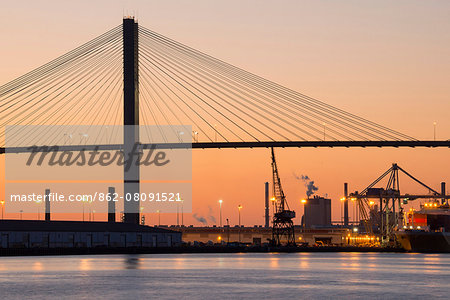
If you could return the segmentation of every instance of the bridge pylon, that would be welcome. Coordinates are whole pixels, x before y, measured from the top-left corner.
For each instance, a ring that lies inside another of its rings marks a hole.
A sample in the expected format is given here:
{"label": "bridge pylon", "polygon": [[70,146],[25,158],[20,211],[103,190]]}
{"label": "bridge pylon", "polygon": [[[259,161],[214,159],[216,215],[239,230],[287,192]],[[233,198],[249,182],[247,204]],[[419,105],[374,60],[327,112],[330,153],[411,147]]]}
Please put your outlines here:
{"label": "bridge pylon", "polygon": [[124,136],[124,156],[128,159],[132,160],[132,164],[124,164],[124,222],[128,223],[139,224],[140,220],[140,201],[134,201],[135,195],[139,196],[140,186],[140,171],[139,164],[135,162],[139,159],[137,155],[133,155],[136,146],[139,142],[139,52],[138,29],[138,23],[132,18],[123,18],[123,86]]}

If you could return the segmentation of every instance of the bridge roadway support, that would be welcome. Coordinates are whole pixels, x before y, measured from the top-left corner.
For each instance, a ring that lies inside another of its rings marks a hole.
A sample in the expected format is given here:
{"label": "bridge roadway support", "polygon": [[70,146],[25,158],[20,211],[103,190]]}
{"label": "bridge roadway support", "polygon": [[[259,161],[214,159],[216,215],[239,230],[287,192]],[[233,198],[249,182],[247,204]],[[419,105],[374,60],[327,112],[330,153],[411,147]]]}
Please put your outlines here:
{"label": "bridge roadway support", "polygon": [[45,189],[44,204],[45,202],[45,221],[51,221],[50,201],[50,189]]}
{"label": "bridge roadway support", "polygon": [[114,203],[115,197],[115,187],[108,187],[108,222],[112,222],[112,223],[116,222],[115,207],[115,201]]}
{"label": "bridge roadway support", "polygon": [[135,163],[138,159],[138,155],[132,155],[135,146],[139,141],[139,77],[138,54],[138,23],[132,18],[125,18],[123,21],[123,69],[124,91],[124,101],[123,105],[124,113],[124,154],[126,159],[131,159],[132,163],[128,163],[124,164],[124,192],[123,196],[124,202],[124,222],[128,223],[139,224],[139,209],[140,205],[139,201],[134,201],[134,194],[139,195],[140,185],[139,165]]}

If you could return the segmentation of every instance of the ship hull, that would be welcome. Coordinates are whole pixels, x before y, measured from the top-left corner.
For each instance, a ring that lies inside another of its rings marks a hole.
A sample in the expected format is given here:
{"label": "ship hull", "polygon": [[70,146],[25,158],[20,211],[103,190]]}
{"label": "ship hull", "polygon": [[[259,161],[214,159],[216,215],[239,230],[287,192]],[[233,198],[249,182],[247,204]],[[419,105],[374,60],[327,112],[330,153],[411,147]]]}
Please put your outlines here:
{"label": "ship hull", "polygon": [[398,240],[401,245],[405,250],[415,252],[438,253],[450,253],[450,232],[428,232],[412,230],[410,231],[400,231],[395,234]]}

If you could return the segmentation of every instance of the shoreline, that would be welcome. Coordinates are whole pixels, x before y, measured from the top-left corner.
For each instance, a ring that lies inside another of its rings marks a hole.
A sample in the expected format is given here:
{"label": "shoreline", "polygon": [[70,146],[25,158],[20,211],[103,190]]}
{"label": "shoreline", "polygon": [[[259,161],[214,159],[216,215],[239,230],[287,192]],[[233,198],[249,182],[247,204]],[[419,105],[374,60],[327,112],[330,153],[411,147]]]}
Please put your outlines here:
{"label": "shoreline", "polygon": [[[103,247],[95,248],[16,248],[0,249],[0,257],[13,256],[37,256],[60,255],[93,255],[116,254],[179,254],[212,253],[290,253],[313,252],[376,252],[407,253],[409,252],[401,248],[386,248],[364,247],[337,247],[332,246],[328,247],[324,246],[318,247],[273,247],[263,246],[257,247],[235,246],[231,247],[221,246],[191,247],[182,246],[178,247],[168,247],[146,248],[138,247],[116,248],[107,248]],[[426,252],[429,253],[438,253],[436,252]]]}

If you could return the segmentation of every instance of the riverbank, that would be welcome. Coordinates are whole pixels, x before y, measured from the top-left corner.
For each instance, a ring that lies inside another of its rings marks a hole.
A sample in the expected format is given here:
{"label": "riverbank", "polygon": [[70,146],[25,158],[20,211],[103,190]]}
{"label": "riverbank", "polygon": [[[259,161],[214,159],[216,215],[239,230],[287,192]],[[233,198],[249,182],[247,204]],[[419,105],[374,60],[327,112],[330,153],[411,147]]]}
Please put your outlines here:
{"label": "riverbank", "polygon": [[280,247],[258,246],[203,246],[199,247],[195,246],[181,246],[179,247],[161,247],[153,248],[137,247],[115,248],[106,248],[102,247],[94,248],[18,248],[0,249],[0,256],[29,256],[52,255],[78,255],[113,254],[168,254],[172,253],[176,254],[189,253],[263,253],[278,252],[282,253],[303,252],[407,252],[400,248],[363,247],[342,247],[332,246],[310,247]]}

